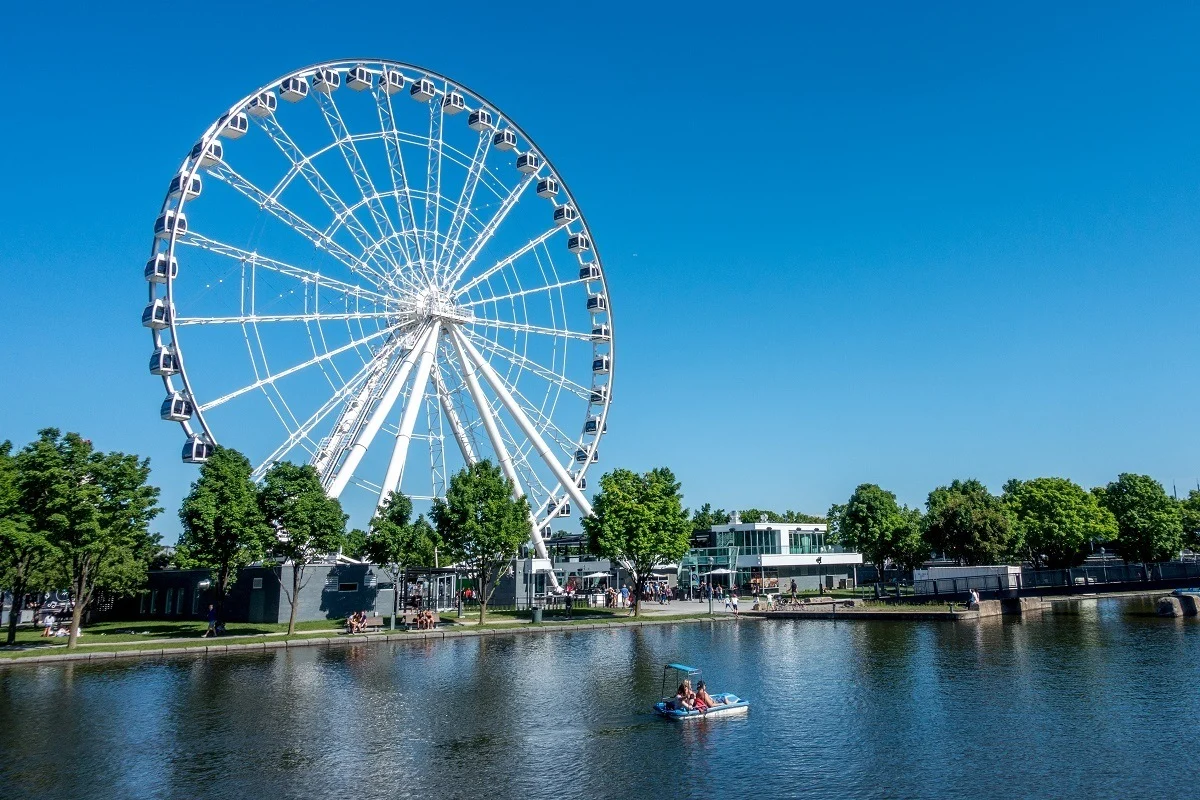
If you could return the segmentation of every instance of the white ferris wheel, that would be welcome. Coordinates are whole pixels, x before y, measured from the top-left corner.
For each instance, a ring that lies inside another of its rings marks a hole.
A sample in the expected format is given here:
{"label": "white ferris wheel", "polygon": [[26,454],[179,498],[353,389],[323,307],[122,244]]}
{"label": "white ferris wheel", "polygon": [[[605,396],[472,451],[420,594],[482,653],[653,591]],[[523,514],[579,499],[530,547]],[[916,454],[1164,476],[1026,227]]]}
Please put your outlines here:
{"label": "white ferris wheel", "polygon": [[306,460],[316,468],[329,494],[338,498],[351,486],[368,491],[377,504],[397,489],[420,501],[443,496],[449,476],[463,465],[490,457],[530,500],[534,548],[545,557],[542,534],[555,517],[590,513],[585,478],[605,429],[613,381],[613,323],[604,271],[588,225],[565,182],[530,137],[496,106],[446,76],[398,61],[354,60],[323,63],[293,72],[242,98],[206,130],[174,175],[155,224],[153,250],[145,268],[150,298],[141,318],[155,341],[149,369],[167,389],[160,417],[180,424],[186,437],[183,461],[201,464],[219,441],[249,454],[258,477],[280,459]]}

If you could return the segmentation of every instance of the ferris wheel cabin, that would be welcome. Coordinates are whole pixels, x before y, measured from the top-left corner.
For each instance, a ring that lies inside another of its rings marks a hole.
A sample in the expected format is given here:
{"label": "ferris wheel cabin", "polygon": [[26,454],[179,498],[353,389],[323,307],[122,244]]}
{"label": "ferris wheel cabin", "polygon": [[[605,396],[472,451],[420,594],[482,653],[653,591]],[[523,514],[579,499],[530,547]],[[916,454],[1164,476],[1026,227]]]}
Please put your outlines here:
{"label": "ferris wheel cabin", "polygon": [[515,149],[517,145],[517,140],[516,135],[509,127],[496,132],[493,137],[492,143],[498,149],[502,151],[510,151]]}
{"label": "ferris wheel cabin", "polygon": [[142,325],[153,330],[163,330],[170,326],[170,313],[169,306],[164,298],[156,298],[146,306],[142,314]]}
{"label": "ferris wheel cabin", "polygon": [[200,167],[209,167],[221,162],[223,158],[223,147],[220,141],[214,140],[205,145],[201,142],[196,144],[193,148],[191,154],[191,159],[198,159]]}
{"label": "ferris wheel cabin", "polygon": [[149,369],[152,374],[158,376],[173,376],[179,372],[179,364],[176,356],[170,346],[160,346],[154,350],[149,362]]}
{"label": "ferris wheel cabin", "polygon": [[590,394],[590,398],[589,402],[592,404],[602,404],[606,402],[609,396],[608,386],[604,385],[594,387]]}
{"label": "ferris wheel cabin", "polygon": [[572,253],[577,255],[590,250],[591,246],[590,239],[586,234],[580,233],[568,236],[568,250]]}
{"label": "ferris wheel cabin", "polygon": [[363,65],[358,65],[347,71],[346,78],[346,85],[353,90],[360,91],[370,88],[372,85],[372,76],[370,71]]}
{"label": "ferris wheel cabin", "polygon": [[295,104],[306,97],[309,91],[309,86],[306,80],[300,77],[293,76],[285,79],[280,86],[280,93],[283,99]]}
{"label": "ferris wheel cabin", "polygon": [[335,69],[329,68],[323,68],[318,70],[313,79],[312,87],[314,91],[329,94],[340,87],[341,81],[340,75]]}
{"label": "ferris wheel cabin", "polygon": [[579,279],[582,281],[598,281],[601,277],[601,270],[599,266],[595,264],[588,264],[580,268],[579,273]]}
{"label": "ferris wheel cabin", "polygon": [[589,295],[587,302],[587,308],[590,313],[595,314],[608,311],[607,297],[603,294],[597,293]]}
{"label": "ferris wheel cabin", "polygon": [[536,188],[536,192],[539,197],[550,199],[554,198],[559,192],[559,183],[555,178],[547,177],[538,181]]}
{"label": "ferris wheel cabin", "polygon": [[[588,452],[584,449],[577,449],[575,453],[575,461],[581,463],[586,463],[589,459]],[[598,450],[592,452],[590,459],[590,461],[594,463],[598,461]]]}
{"label": "ferris wheel cabin", "polygon": [[539,155],[532,152],[528,152],[518,156],[516,164],[518,170],[525,174],[531,174],[537,172],[541,167],[543,162]]}
{"label": "ferris wheel cabin", "polygon": [[474,131],[481,132],[492,128],[492,114],[485,109],[479,109],[471,112],[468,118],[468,127]]}
{"label": "ferris wheel cabin", "polygon": [[387,69],[381,74],[379,87],[387,94],[391,95],[404,89],[406,80],[404,75],[397,70]]}
{"label": "ferris wheel cabin", "polygon": [[169,209],[159,216],[156,221],[154,228],[155,237],[161,239],[169,238],[173,233],[183,234],[187,232],[187,221],[184,213]]}
{"label": "ferris wheel cabin", "polygon": [[594,435],[599,432],[603,433],[607,433],[607,425],[606,421],[601,429],[599,417],[595,416],[591,416],[586,420],[584,428],[584,433],[588,435]]}
{"label": "ferris wheel cabin", "polygon": [[206,462],[212,453],[213,447],[199,435],[195,434],[189,437],[184,446],[182,452],[182,458],[185,463],[200,464]]}
{"label": "ferris wheel cabin", "polygon": [[556,207],[553,213],[553,221],[555,225],[562,226],[566,225],[576,220],[578,216],[576,209],[571,204],[566,204]]}
{"label": "ferris wheel cabin", "polygon": [[247,107],[247,113],[257,118],[264,118],[275,112],[277,108],[277,99],[275,94],[271,89],[260,93],[251,99]]}
{"label": "ferris wheel cabin", "polygon": [[248,119],[245,113],[238,112],[229,116],[226,121],[225,126],[219,131],[219,135],[228,139],[239,139],[248,132]]}
{"label": "ferris wheel cabin", "polygon": [[429,102],[436,94],[436,89],[434,84],[429,78],[422,78],[414,81],[410,91],[410,96],[419,102]]}
{"label": "ferris wheel cabin", "polygon": [[164,284],[170,279],[176,278],[178,274],[178,263],[175,257],[168,258],[167,252],[158,253],[146,263],[144,274],[146,280],[152,283]]}
{"label": "ferris wheel cabin", "polygon": [[168,196],[172,199],[181,199],[186,202],[199,196],[202,190],[202,182],[200,177],[196,175],[189,176],[181,172],[175,176],[169,185]]}
{"label": "ferris wheel cabin", "polygon": [[608,341],[611,337],[611,330],[607,324],[600,324],[598,325],[593,325],[591,333],[591,340],[594,342]]}
{"label": "ferris wheel cabin", "polygon": [[594,374],[605,374],[609,373],[611,364],[610,359],[607,355],[594,358],[592,365],[592,370]]}
{"label": "ferris wheel cabin", "polygon": [[443,99],[442,106],[443,112],[449,115],[456,115],[466,110],[466,106],[464,96],[457,92],[449,92]]}
{"label": "ferris wheel cabin", "polygon": [[191,419],[194,410],[192,402],[180,392],[174,392],[166,397],[160,408],[160,418],[166,421],[183,422]]}

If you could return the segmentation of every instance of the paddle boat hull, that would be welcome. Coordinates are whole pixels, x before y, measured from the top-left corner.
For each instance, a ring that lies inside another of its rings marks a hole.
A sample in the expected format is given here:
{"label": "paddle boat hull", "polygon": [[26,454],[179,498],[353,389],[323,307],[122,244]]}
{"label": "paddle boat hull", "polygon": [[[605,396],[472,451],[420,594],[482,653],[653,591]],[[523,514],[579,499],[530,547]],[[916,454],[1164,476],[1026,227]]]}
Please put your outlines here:
{"label": "paddle boat hull", "polygon": [[[661,701],[655,704],[653,708],[656,713],[666,718],[678,720],[698,719],[719,716],[731,716],[747,712],[749,708],[749,701],[730,693],[712,695],[713,699],[718,701],[718,704],[704,711],[677,709],[668,701]],[[719,702],[722,698],[726,699],[724,703]]]}

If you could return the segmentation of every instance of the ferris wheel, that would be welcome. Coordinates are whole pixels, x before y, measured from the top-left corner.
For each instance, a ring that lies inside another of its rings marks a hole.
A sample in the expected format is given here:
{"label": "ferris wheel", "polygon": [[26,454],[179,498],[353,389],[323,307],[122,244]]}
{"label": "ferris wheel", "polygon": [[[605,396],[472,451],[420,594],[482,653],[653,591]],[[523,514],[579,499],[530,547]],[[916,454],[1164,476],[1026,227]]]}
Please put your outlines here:
{"label": "ferris wheel", "polygon": [[583,490],[606,426],[613,381],[613,324],[605,275],[591,232],[569,188],[533,140],[497,107],[462,85],[427,69],[393,61],[355,60],[317,64],[289,74],[247,95],[211,124],[172,177],[155,224],[152,254],[144,269],[150,295],[141,319],[154,338],[149,372],[162,378],[166,392],[159,415],[184,430],[183,461],[202,464],[219,441],[249,454],[258,479],[279,459],[308,460],[334,498],[355,486],[380,505],[395,490],[424,501],[444,495],[449,475],[466,464],[490,457],[530,501],[534,549],[545,558],[543,534],[554,518],[592,511]]}

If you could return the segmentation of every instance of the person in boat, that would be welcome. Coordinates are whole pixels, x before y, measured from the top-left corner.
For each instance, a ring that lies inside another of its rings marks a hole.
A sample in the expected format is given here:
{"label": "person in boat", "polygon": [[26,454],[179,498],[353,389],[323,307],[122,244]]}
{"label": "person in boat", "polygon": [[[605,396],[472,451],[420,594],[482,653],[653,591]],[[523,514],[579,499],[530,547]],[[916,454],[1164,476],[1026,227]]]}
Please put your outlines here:
{"label": "person in boat", "polygon": [[686,679],[679,685],[673,703],[675,710],[685,710],[689,711],[694,710],[696,695],[690,685],[690,680]]}
{"label": "person in boat", "polygon": [[695,698],[694,705],[697,710],[704,711],[717,705],[725,704],[728,702],[723,696],[719,701],[715,699],[707,692],[705,681],[701,680],[698,684],[695,693]]}

